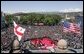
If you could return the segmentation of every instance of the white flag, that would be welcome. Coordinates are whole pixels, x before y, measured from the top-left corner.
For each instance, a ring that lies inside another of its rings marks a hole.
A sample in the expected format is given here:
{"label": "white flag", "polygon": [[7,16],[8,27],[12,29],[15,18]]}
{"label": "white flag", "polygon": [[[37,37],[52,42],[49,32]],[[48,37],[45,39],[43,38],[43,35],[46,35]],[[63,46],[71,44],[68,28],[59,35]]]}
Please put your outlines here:
{"label": "white flag", "polygon": [[19,41],[20,41],[25,31],[25,29],[16,24],[15,21],[13,21],[14,25],[14,31],[15,35],[17,35]]}

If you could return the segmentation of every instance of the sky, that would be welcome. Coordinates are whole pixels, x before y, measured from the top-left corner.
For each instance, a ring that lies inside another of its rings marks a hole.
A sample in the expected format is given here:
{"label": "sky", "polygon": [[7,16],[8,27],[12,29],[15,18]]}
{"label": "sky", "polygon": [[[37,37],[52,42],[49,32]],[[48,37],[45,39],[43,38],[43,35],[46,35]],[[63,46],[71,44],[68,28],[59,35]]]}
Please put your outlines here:
{"label": "sky", "polygon": [[63,11],[61,12],[75,11],[79,11],[83,10],[83,1],[1,1],[1,11],[8,13],[12,13],[21,12],[26,12],[24,13],[29,12],[42,12],[43,11],[45,12],[48,11],[46,12],[50,11],[48,12],[55,11],[61,11],[59,12]]}

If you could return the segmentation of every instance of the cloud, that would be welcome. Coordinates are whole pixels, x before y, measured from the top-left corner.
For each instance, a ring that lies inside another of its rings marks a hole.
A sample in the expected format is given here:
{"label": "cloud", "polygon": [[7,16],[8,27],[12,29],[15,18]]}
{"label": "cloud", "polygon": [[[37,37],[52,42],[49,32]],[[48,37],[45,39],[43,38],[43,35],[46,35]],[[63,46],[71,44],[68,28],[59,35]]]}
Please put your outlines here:
{"label": "cloud", "polygon": [[70,8],[68,9],[60,10],[60,12],[77,12],[84,11],[82,9],[78,8]]}
{"label": "cloud", "polygon": [[46,12],[46,10],[40,10],[42,11],[38,10],[20,10],[18,11],[2,11],[2,12],[11,14],[16,13],[23,12],[24,13],[35,12]]}
{"label": "cloud", "polygon": [[2,12],[10,14],[17,13],[16,11],[2,11]]}
{"label": "cloud", "polygon": [[[46,10],[42,9],[40,10],[14,10],[2,11],[2,12],[11,14],[21,12],[27,13],[30,12],[53,12],[54,10],[53,11],[49,10]],[[83,9],[77,8],[70,8],[66,9],[57,11],[55,12],[76,12],[83,11]]]}

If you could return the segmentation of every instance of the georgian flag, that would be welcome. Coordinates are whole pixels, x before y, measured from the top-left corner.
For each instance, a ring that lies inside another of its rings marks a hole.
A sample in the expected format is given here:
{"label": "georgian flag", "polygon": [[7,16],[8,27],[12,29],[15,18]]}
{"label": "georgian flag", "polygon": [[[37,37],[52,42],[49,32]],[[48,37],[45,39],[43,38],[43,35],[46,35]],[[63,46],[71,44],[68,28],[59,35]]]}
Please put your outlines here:
{"label": "georgian flag", "polygon": [[20,41],[25,31],[25,29],[16,24],[15,21],[13,21],[14,25],[14,31],[15,35],[17,35],[19,41]]}

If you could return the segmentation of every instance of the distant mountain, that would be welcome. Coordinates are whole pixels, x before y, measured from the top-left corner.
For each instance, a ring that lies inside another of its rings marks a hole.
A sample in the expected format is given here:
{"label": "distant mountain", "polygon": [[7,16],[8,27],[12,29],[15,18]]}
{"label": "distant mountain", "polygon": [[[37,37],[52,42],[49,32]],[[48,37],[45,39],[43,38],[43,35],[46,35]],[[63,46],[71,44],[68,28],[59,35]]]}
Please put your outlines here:
{"label": "distant mountain", "polygon": [[83,16],[83,12],[39,12],[39,14],[55,14],[63,16],[65,16],[66,13],[68,16],[79,16],[77,15]]}
{"label": "distant mountain", "polygon": [[[31,13],[42,14],[50,14],[50,15],[52,14],[56,15],[54,14],[64,16],[67,14],[67,16],[79,16],[77,15],[83,16],[83,12],[31,12]],[[11,14],[15,16],[21,15],[25,15],[30,14],[30,13],[18,12],[20,13],[17,13]]]}
{"label": "distant mountain", "polygon": [[16,16],[21,15],[25,15],[29,13],[19,12],[17,13],[13,13],[12,15]]}

